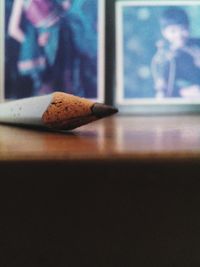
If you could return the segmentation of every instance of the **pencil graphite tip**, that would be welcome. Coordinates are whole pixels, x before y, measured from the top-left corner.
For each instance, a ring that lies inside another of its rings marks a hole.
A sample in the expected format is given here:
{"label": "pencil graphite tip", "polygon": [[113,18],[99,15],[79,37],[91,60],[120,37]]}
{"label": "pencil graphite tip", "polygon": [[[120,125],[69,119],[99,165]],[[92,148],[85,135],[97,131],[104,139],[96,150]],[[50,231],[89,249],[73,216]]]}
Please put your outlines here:
{"label": "pencil graphite tip", "polygon": [[100,118],[106,117],[114,114],[118,112],[118,109],[115,108],[111,106],[99,103],[96,103],[92,106],[91,111],[92,109],[92,113],[95,117]]}

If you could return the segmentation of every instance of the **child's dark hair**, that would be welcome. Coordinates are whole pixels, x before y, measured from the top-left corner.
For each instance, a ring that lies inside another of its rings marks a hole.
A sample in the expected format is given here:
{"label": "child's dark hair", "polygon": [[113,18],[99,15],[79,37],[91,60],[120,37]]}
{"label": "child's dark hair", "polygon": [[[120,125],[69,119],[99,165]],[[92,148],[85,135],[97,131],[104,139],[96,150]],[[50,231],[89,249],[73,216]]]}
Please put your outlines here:
{"label": "child's dark hair", "polygon": [[189,19],[186,13],[183,9],[176,7],[171,7],[164,11],[160,19],[161,28],[164,28],[170,25],[183,25],[183,26],[188,28],[189,26]]}

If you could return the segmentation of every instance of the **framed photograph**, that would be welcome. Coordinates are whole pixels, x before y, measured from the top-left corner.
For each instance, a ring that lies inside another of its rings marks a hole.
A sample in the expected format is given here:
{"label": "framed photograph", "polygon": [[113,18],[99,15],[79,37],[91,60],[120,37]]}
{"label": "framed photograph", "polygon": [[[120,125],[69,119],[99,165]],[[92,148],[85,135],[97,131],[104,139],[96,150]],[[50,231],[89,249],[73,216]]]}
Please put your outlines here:
{"label": "framed photograph", "polygon": [[116,79],[115,102],[120,108],[121,112],[134,114],[167,113],[165,114],[196,112],[200,111],[200,1],[189,1],[185,0],[179,1],[170,0],[166,1],[161,0],[141,1],[131,0],[133,1],[116,1],[116,8]]}
{"label": "framed photograph", "polygon": [[105,4],[104,0],[0,0],[1,20],[1,36],[3,36],[1,46],[1,99],[6,100],[42,95],[51,93],[55,91],[60,91],[103,102],[104,100],[104,79],[105,74],[104,70],[105,54],[104,52]]}

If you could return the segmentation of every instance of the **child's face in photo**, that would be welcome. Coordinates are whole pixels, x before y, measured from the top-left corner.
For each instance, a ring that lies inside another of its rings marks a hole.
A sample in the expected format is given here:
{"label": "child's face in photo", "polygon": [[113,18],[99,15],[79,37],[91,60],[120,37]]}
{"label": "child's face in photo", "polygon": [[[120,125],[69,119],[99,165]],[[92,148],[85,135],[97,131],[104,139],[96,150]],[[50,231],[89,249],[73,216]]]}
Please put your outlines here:
{"label": "child's face in photo", "polygon": [[169,25],[162,30],[162,34],[165,39],[170,43],[173,44],[180,43],[184,43],[187,39],[189,36],[189,32],[188,28],[182,25],[175,24],[173,25]]}

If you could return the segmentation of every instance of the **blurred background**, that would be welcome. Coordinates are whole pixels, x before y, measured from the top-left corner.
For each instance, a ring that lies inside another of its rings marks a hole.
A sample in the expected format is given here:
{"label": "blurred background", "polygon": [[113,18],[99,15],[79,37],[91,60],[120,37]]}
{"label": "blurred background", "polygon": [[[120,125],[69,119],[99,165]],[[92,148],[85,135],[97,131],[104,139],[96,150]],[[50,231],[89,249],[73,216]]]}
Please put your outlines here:
{"label": "blurred background", "polygon": [[[89,98],[96,98],[98,93],[97,76],[97,69],[98,53],[97,55],[98,41],[97,31],[98,27],[98,0],[51,0],[33,1],[39,3],[44,7],[37,10],[37,6],[29,6],[30,0],[21,0],[24,6],[21,15],[19,24],[12,22],[16,19],[13,13],[15,0],[6,0],[5,3],[5,67],[5,98],[12,99],[50,93],[56,90],[62,91]],[[25,37],[23,41],[19,41],[18,36],[12,34],[12,26],[13,24],[19,28],[23,33]],[[43,21],[47,16],[48,11],[49,13],[48,22],[50,26],[44,26],[48,24],[35,25]],[[32,18],[36,17],[33,13],[38,14],[37,18],[37,22]]]}
{"label": "blurred background", "polygon": [[[123,7],[123,40],[124,70],[123,76],[124,78],[124,98],[150,98],[155,96],[155,93],[153,80],[151,67],[152,59],[157,50],[157,42],[162,39],[159,22],[160,15],[170,6],[143,6],[133,6]],[[190,24],[190,33],[193,38],[200,38],[199,15],[200,17],[200,7],[194,6],[179,6],[184,10],[185,10],[189,18]]]}

